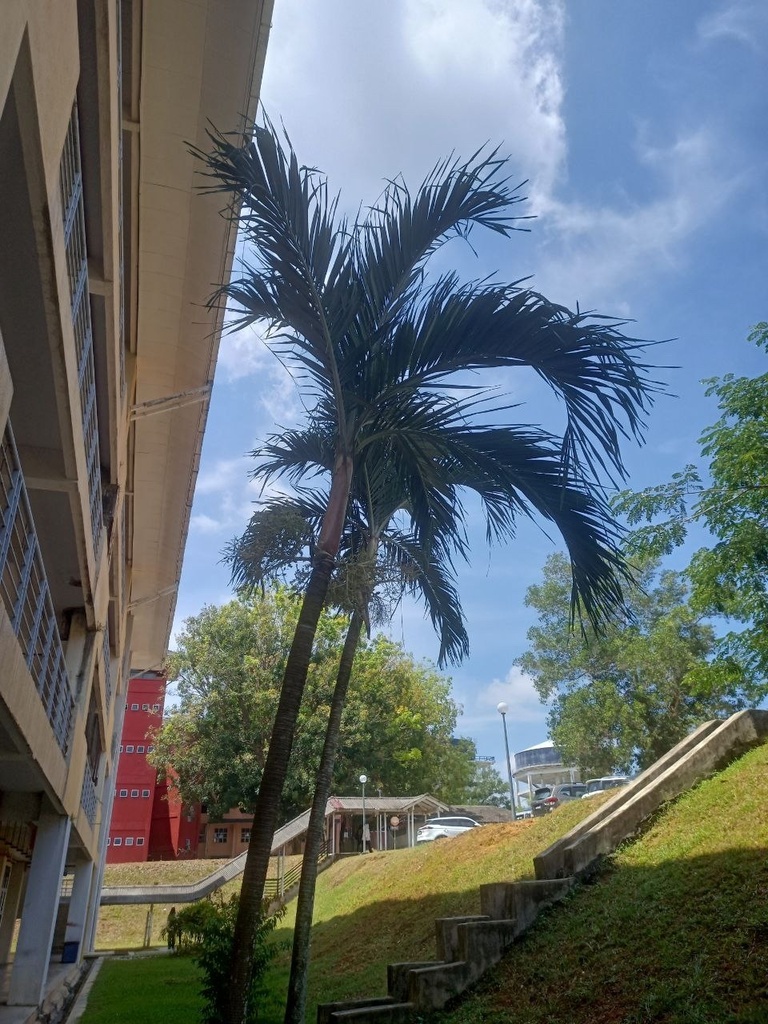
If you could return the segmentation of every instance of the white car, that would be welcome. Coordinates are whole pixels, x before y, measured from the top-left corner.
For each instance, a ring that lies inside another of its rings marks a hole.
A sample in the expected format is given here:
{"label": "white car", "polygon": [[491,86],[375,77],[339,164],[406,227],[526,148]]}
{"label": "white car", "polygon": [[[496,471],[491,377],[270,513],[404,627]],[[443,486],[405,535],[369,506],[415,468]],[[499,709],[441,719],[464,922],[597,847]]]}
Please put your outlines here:
{"label": "white car", "polygon": [[422,827],[417,831],[416,842],[421,843],[455,836],[476,827],[480,827],[480,823],[468,817],[452,817],[446,816],[428,819]]}
{"label": "white car", "polygon": [[586,781],[587,792],[583,795],[582,799],[586,799],[599,793],[608,790],[621,787],[629,783],[631,779],[621,776],[611,776],[588,780]]}

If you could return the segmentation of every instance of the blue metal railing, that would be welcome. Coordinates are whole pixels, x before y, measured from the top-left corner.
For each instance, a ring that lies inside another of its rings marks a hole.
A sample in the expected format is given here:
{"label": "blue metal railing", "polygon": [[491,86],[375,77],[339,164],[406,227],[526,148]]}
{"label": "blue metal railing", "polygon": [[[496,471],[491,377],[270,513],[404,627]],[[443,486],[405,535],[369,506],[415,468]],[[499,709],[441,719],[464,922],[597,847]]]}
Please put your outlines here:
{"label": "blue metal railing", "polygon": [[81,795],[81,805],[88,821],[92,827],[95,823],[98,804],[95,781],[92,775],[90,763],[86,762]]}
{"label": "blue metal railing", "polygon": [[85,443],[90,515],[94,549],[98,556],[102,536],[103,514],[97,414],[95,373],[93,355],[93,335],[88,284],[88,273],[78,115],[76,104],[73,110],[60,164],[60,190],[63,215],[65,250],[70,295],[71,313],[75,340],[83,435]]}
{"label": "blue metal railing", "polygon": [[63,754],[68,754],[74,711],[74,699],[66,670],[63,650],[38,541],[11,426],[9,420],[0,447],[0,594],[57,741]]}
{"label": "blue metal railing", "polygon": [[104,624],[103,637],[102,655],[106,702],[108,708],[111,704],[112,698],[113,684],[111,666],[110,634],[108,624]]}

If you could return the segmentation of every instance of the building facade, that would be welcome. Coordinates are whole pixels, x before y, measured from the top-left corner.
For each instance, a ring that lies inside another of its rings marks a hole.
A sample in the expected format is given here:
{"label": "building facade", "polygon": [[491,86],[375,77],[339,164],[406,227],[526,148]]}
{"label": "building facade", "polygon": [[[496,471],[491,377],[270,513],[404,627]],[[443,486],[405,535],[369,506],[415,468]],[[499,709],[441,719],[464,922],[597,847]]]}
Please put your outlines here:
{"label": "building facade", "polygon": [[[37,1006],[44,997],[64,877],[70,881],[63,940],[80,957],[92,940],[118,762],[127,680],[162,668],[168,643],[220,329],[220,312],[204,310],[213,284],[227,279],[234,245],[233,224],[220,217],[218,200],[196,195],[195,163],[187,144],[205,147],[209,122],[230,131],[254,116],[272,5],[251,0],[15,0],[2,4],[0,43],[0,963],[13,963],[6,972],[8,1004]],[[12,935],[20,919],[15,953],[11,956]]]}
{"label": "building facade", "polygon": [[199,806],[184,806],[172,782],[158,776],[158,771],[148,761],[153,750],[152,737],[162,724],[167,680],[160,672],[131,677],[128,683],[123,725],[119,746],[119,755],[107,845],[106,862],[110,864],[159,860],[191,859],[197,856],[200,815]]}

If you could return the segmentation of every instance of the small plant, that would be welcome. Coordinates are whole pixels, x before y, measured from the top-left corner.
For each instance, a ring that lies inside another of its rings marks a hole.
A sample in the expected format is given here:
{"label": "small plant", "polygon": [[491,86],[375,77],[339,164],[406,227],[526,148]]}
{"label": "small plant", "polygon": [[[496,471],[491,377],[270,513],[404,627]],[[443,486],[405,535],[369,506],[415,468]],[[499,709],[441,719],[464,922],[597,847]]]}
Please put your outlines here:
{"label": "small plant", "polygon": [[[200,927],[199,937],[195,941],[195,959],[203,974],[203,980],[201,993],[204,1001],[202,1024],[223,1024],[227,996],[231,983],[230,969],[234,931],[240,897],[236,893],[226,900],[218,894],[212,898],[194,906],[206,906],[199,919]],[[283,907],[270,915],[267,900],[262,904],[262,914],[255,932],[252,953],[252,970],[250,990],[248,994],[246,1019],[249,1024],[256,1021],[256,1002],[254,998],[266,969],[281,947],[276,943],[269,942],[269,936],[286,911]]]}

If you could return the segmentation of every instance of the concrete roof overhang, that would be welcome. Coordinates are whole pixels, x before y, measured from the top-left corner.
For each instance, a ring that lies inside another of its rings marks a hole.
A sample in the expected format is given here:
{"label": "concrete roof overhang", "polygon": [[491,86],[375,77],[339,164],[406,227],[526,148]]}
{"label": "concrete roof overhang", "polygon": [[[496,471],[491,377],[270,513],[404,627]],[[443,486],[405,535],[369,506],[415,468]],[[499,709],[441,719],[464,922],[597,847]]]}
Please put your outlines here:
{"label": "concrete roof overhang", "polygon": [[[135,407],[211,385],[216,361],[222,313],[206,310],[206,302],[231,271],[235,239],[234,224],[220,216],[222,197],[198,195],[201,178],[188,144],[207,148],[206,128],[211,125],[230,132],[255,119],[273,0],[140,0],[140,61],[137,132],[140,148],[137,195],[133,197],[139,238],[132,257],[137,281]],[[132,453],[132,570],[131,607],[133,613],[132,668],[140,670],[159,668],[166,656],[207,415],[208,397],[135,419]]]}

